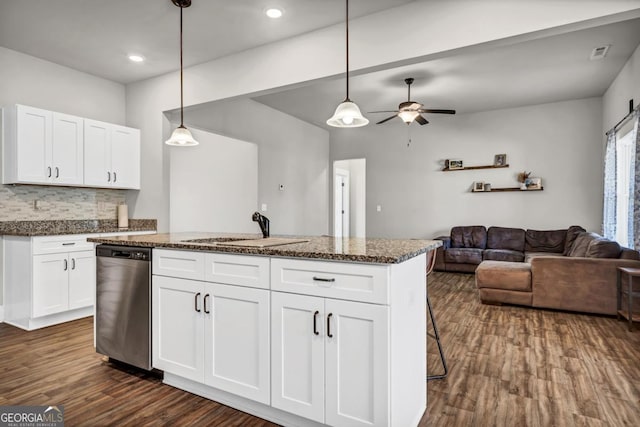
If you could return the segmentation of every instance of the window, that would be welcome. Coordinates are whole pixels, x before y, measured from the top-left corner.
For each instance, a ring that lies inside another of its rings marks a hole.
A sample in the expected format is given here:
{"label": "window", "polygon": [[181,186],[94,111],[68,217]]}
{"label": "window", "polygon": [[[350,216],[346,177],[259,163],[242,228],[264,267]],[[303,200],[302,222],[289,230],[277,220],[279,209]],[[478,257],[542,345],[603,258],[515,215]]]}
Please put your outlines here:
{"label": "window", "polygon": [[629,231],[630,209],[633,205],[630,201],[630,195],[633,161],[633,156],[635,153],[633,141],[633,128],[630,126],[626,126],[616,133],[616,230],[615,240],[623,246],[631,247],[634,243],[629,241]]}

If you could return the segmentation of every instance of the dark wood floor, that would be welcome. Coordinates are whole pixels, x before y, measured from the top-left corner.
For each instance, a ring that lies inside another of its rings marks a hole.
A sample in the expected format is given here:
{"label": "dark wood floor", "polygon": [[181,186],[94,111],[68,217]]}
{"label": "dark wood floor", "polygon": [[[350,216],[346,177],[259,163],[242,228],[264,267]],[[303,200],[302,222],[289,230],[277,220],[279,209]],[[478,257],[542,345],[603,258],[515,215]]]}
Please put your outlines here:
{"label": "dark wood floor", "polygon": [[[612,318],[507,306],[486,306],[479,303],[473,281],[473,275],[434,273],[430,276],[430,295],[450,368],[449,378],[428,382],[428,409],[419,426],[640,426],[640,331],[628,332],[625,324]],[[66,426],[273,426],[273,424],[165,385],[152,376],[128,372],[105,362],[94,352],[92,344],[92,319],[76,321],[28,333],[5,324],[0,324],[0,405],[64,405]],[[428,371],[435,373],[441,370],[435,342],[429,340]]]}

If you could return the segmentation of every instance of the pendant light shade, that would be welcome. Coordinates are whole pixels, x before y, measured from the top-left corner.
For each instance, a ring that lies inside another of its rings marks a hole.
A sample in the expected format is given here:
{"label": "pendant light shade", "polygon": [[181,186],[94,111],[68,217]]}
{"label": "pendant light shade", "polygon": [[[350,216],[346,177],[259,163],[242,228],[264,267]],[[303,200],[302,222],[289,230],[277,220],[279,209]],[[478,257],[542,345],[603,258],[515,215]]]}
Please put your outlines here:
{"label": "pendant light shade", "polygon": [[345,0],[346,4],[346,89],[346,97],[344,101],[337,106],[333,116],[326,121],[329,126],[346,128],[366,126],[370,121],[363,116],[358,106],[349,99],[349,31],[348,27],[349,15],[349,1]]}
{"label": "pendant light shade", "polygon": [[183,9],[191,5],[191,0],[171,0],[173,4],[180,8],[180,108],[181,122],[179,127],[174,130],[170,138],[164,142],[168,145],[185,147],[183,146],[194,146],[199,144],[193,137],[190,131],[184,126],[183,119],[184,114],[183,91],[183,19],[182,17]]}

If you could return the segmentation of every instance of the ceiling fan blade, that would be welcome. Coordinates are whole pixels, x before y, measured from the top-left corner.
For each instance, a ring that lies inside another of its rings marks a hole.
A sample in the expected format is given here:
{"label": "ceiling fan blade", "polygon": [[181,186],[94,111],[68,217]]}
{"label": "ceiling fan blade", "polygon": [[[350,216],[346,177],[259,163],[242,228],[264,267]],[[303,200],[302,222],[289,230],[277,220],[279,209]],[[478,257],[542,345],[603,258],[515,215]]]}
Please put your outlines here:
{"label": "ceiling fan blade", "polygon": [[422,113],[427,113],[448,114],[455,114],[456,112],[455,110],[441,109],[420,109],[419,112]]}
{"label": "ceiling fan blade", "polygon": [[420,125],[424,125],[429,123],[423,116],[419,115],[413,120],[419,123]]}
{"label": "ceiling fan blade", "polygon": [[396,114],[392,116],[391,116],[376,123],[377,124],[381,124],[386,122],[396,117],[398,115]]}
{"label": "ceiling fan blade", "polygon": [[386,110],[384,111],[369,111],[366,113],[398,113],[398,110]]}

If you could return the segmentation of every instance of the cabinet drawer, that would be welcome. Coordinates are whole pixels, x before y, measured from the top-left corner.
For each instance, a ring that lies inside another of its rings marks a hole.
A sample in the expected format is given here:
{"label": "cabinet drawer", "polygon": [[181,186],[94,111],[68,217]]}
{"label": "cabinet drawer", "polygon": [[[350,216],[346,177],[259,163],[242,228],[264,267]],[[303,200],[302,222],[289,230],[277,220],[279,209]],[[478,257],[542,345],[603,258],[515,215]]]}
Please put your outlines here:
{"label": "cabinet drawer", "polygon": [[154,249],[152,255],[152,271],[154,275],[158,275],[204,281],[205,253],[174,250]]}
{"label": "cabinet drawer", "polygon": [[270,263],[269,258],[252,256],[219,254],[215,253],[207,253],[205,256],[205,281],[266,289],[269,289],[269,277]]}
{"label": "cabinet drawer", "polygon": [[32,248],[34,256],[35,255],[81,251],[94,249],[94,244],[86,240],[90,235],[68,235],[52,236],[32,237]]}
{"label": "cabinet drawer", "polygon": [[275,290],[310,295],[349,300],[383,304],[389,304],[389,293],[388,289],[389,277],[389,266],[359,264],[271,258],[271,289]]}

